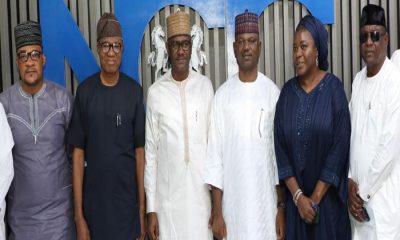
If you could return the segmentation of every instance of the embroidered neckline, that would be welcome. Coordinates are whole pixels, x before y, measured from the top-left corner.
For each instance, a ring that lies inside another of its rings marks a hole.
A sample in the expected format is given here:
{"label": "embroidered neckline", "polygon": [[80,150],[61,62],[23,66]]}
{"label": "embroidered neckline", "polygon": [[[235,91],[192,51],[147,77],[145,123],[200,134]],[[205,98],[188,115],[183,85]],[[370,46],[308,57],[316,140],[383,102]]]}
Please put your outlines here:
{"label": "embroidered neckline", "polygon": [[[47,85],[44,81],[43,84],[40,90],[35,94],[34,93],[33,98],[38,98],[43,95],[43,94],[45,91]],[[32,96],[31,94],[26,93],[23,89],[21,85],[19,87],[19,91],[22,96],[27,98],[31,98]]]}

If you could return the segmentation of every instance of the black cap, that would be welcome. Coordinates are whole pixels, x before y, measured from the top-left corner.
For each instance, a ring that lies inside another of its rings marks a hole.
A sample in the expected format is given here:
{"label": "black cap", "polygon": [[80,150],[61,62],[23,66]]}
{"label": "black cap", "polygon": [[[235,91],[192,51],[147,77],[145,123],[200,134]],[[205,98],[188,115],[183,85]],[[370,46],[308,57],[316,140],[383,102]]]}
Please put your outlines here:
{"label": "black cap", "polygon": [[361,28],[366,25],[378,25],[382,26],[386,28],[385,13],[384,9],[382,7],[372,4],[368,4],[362,9],[362,13],[360,23],[360,28]]}
{"label": "black cap", "polygon": [[42,38],[41,27],[39,23],[37,22],[32,21],[28,21],[18,25],[14,28],[14,32],[16,48],[17,49],[27,45],[38,45],[42,46]]}

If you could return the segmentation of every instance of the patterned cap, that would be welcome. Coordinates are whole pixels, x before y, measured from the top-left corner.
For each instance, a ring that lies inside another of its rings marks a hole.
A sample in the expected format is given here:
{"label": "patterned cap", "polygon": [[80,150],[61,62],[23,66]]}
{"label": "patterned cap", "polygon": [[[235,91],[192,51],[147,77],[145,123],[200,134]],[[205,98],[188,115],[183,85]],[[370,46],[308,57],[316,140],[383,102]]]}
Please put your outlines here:
{"label": "patterned cap", "polygon": [[362,13],[360,23],[360,27],[362,27],[366,25],[380,25],[386,28],[385,13],[384,9],[382,7],[372,4],[368,4],[362,9]]}
{"label": "patterned cap", "polygon": [[168,39],[175,36],[180,35],[186,35],[190,36],[190,30],[191,32],[189,14],[182,12],[178,7],[178,9],[175,13],[168,16],[167,21],[167,37]]}
{"label": "patterned cap", "polygon": [[97,24],[97,40],[98,42],[101,38],[108,37],[121,37],[122,39],[122,31],[121,26],[118,20],[113,13],[104,13],[99,20]]}
{"label": "patterned cap", "polygon": [[17,50],[22,47],[28,45],[38,45],[42,46],[42,38],[41,27],[39,23],[37,22],[32,21],[28,21],[17,25],[14,29],[15,40],[16,48]]}
{"label": "patterned cap", "polygon": [[258,15],[250,12],[246,9],[244,13],[240,14],[235,17],[235,35],[241,34],[244,33],[259,33],[258,22]]}

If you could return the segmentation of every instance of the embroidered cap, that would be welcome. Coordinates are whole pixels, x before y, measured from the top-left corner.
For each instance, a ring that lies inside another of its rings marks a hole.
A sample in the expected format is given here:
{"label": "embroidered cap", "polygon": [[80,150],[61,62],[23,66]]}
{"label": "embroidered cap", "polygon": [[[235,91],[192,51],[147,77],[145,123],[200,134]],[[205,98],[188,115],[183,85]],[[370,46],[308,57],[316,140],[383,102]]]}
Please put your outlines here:
{"label": "embroidered cap", "polygon": [[37,22],[32,21],[28,21],[18,25],[14,28],[14,32],[16,48],[17,49],[27,45],[38,45],[42,46],[42,38],[41,27],[39,23]]}
{"label": "embroidered cap", "polygon": [[121,37],[122,39],[122,29],[120,24],[118,20],[113,13],[104,13],[99,20],[97,24],[97,40],[98,42],[101,38],[108,37]]}
{"label": "embroidered cap", "polygon": [[240,14],[235,17],[235,35],[236,35],[244,33],[259,33],[258,19],[258,15],[254,13],[250,12],[246,9],[244,13]]}
{"label": "embroidered cap", "polygon": [[186,35],[190,36],[190,30],[191,32],[189,14],[182,12],[178,7],[178,10],[174,13],[167,17],[167,37],[168,39],[175,36],[180,35]]}

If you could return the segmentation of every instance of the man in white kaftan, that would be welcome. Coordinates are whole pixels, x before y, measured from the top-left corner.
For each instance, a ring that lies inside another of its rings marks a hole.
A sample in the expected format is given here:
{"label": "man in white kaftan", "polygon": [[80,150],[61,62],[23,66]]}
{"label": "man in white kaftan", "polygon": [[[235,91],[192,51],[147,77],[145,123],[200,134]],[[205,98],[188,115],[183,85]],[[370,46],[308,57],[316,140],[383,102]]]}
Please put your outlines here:
{"label": "man in white kaftan", "polygon": [[188,14],[179,11],[167,18],[168,30],[168,38],[167,47],[172,66],[172,70],[166,73],[149,88],[147,100],[145,155],[145,190],[147,198],[148,232],[150,239],[171,240],[212,240],[212,233],[208,226],[211,209],[211,201],[208,186],[204,184],[204,178],[207,143],[207,136],[211,103],[214,93],[211,82],[208,78],[188,68],[191,54],[191,44],[189,18]]}
{"label": "man in white kaftan", "polygon": [[6,205],[5,198],[13,178],[14,174],[13,165],[12,150],[14,143],[11,131],[7,121],[6,115],[3,107],[1,103],[0,104],[0,164],[0,240],[5,240],[5,232],[4,217]]}
{"label": "man in white kaftan", "polygon": [[[358,240],[366,240],[370,239],[389,240],[400,239],[400,98],[400,70],[385,56],[389,37],[384,23],[384,9],[374,5],[367,5],[363,10],[361,21],[361,53],[366,66],[356,76],[353,82],[353,90],[350,104],[351,120],[352,127],[350,153],[349,194],[349,209],[351,214],[353,239]],[[368,222],[366,218],[361,207],[365,208],[370,218]],[[383,20],[376,17],[383,16]]]}
{"label": "man in white kaftan", "polygon": [[273,122],[275,110],[275,105],[279,96],[279,91],[275,84],[262,73],[258,72],[256,81],[249,83],[242,82],[237,74],[232,77],[222,86],[217,91],[212,107],[208,154],[207,175],[206,182],[222,190],[223,194],[222,202],[223,214],[227,228],[227,239],[276,239],[275,232],[276,199],[275,186],[279,184],[277,173],[273,140]]}
{"label": "man in white kaftan", "polygon": [[[257,66],[261,44],[258,37],[258,16],[247,11],[235,18],[236,25],[234,49],[240,72],[229,78],[217,91],[212,104],[207,157],[207,169],[206,182],[212,186],[213,212],[212,227],[214,235],[217,239],[240,240],[255,239],[272,240],[283,238],[284,230],[275,232],[275,224],[277,213],[277,200],[276,187],[279,183],[274,149],[273,126],[275,106],[279,96],[279,89],[271,80],[257,70]],[[283,221],[284,212],[280,211],[280,220]]]}

